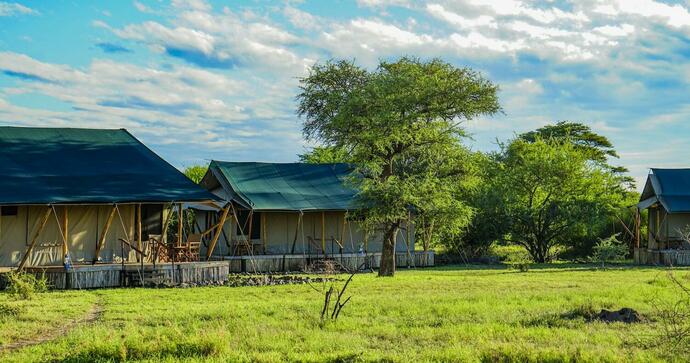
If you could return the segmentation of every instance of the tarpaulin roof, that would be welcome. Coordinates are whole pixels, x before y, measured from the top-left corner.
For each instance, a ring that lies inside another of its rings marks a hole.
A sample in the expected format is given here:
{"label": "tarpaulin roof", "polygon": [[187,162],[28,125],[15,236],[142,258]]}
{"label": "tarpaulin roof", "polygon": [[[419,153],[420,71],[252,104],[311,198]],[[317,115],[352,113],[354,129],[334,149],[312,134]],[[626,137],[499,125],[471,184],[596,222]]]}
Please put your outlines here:
{"label": "tarpaulin roof", "polygon": [[670,213],[683,213],[690,212],[690,169],[663,169],[653,168],[648,176],[638,207],[642,209],[646,208],[658,202]]}
{"label": "tarpaulin roof", "polygon": [[0,127],[0,204],[5,205],[15,204],[90,203],[164,202],[179,201],[209,201],[217,198],[185,177],[182,173],[162,159],[125,130],[55,128]]}
{"label": "tarpaulin roof", "polygon": [[352,209],[356,191],[348,186],[345,179],[352,169],[350,165],[341,163],[331,164],[283,163],[233,162],[212,161],[209,167],[211,172],[217,177],[222,178],[232,190],[230,194],[236,195],[242,203],[249,206],[255,210],[281,210],[285,211],[344,210]]}

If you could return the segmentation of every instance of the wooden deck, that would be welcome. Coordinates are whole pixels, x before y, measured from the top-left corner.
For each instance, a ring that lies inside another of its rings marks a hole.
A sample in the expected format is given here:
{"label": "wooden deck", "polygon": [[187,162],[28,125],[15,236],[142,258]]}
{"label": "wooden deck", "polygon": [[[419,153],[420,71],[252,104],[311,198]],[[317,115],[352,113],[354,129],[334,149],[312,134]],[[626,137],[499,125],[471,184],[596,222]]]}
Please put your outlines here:
{"label": "wooden deck", "polygon": [[[325,256],[318,254],[307,255],[297,254],[285,254],[283,255],[226,256],[214,256],[215,258],[224,260],[229,262],[229,268],[231,272],[273,273],[274,272],[295,272],[304,271],[306,267],[315,261],[323,260]],[[348,270],[354,271],[361,266],[368,269],[375,269],[380,267],[381,253],[358,254],[354,253],[344,254],[331,254],[325,257],[325,259],[335,261]],[[409,255],[406,253],[396,253],[396,266],[401,268],[408,267],[427,267],[434,266],[434,251],[429,251],[425,252],[417,251]]]}
{"label": "wooden deck", "polygon": [[690,266],[690,250],[675,249],[659,250],[650,250],[642,248],[636,248],[634,251],[634,259],[636,263],[646,265],[655,265],[678,266]]}
{"label": "wooden deck", "polygon": [[44,275],[48,280],[51,287],[58,289],[85,289],[115,287],[165,285],[172,286],[181,284],[196,285],[218,284],[227,281],[229,270],[228,262],[210,261],[208,262],[192,262],[156,264],[146,264],[142,265],[132,263],[123,265],[116,264],[75,265],[68,272],[61,266],[30,267],[25,270],[38,275]]}

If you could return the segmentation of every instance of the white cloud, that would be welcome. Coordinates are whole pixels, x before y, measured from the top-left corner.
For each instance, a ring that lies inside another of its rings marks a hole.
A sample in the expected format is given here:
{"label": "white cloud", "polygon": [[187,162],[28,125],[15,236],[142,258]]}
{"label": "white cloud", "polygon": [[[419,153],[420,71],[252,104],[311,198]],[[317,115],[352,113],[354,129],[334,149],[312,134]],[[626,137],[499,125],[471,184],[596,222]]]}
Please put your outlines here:
{"label": "white cloud", "polygon": [[428,4],[425,9],[433,16],[445,21],[450,24],[462,28],[474,28],[484,26],[495,28],[497,27],[495,20],[492,16],[485,15],[481,15],[475,18],[470,19],[451,11],[446,10],[442,5],[436,4]]}
{"label": "white cloud", "polygon": [[21,15],[38,14],[38,12],[30,8],[25,6],[18,3],[0,2],[0,16],[10,16]]}
{"label": "white cloud", "polygon": [[610,37],[622,37],[627,36],[631,34],[635,31],[635,27],[630,24],[623,24],[619,26],[611,26],[609,25],[597,27],[592,30],[595,32],[597,32]]}
{"label": "white cloud", "polygon": [[669,25],[677,28],[690,26],[690,12],[683,6],[679,4],[671,5],[651,0],[614,0],[614,5],[619,12],[637,15],[650,18],[662,19]]}

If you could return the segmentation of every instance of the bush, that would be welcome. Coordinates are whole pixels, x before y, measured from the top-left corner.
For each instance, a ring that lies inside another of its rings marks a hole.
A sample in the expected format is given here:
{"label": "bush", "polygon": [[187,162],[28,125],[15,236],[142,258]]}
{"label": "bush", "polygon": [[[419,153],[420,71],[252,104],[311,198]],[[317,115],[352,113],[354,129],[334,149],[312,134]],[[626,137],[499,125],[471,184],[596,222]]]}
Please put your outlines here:
{"label": "bush", "polygon": [[494,251],[504,262],[509,268],[517,270],[521,272],[527,272],[530,268],[531,264],[533,261],[531,257],[527,251],[523,248],[519,246],[497,246]]}
{"label": "bush", "polygon": [[5,277],[7,280],[7,285],[6,289],[9,294],[14,297],[23,300],[31,299],[35,293],[46,292],[48,289],[48,282],[44,275],[39,278],[33,274],[13,271],[6,274]]}
{"label": "bush", "polygon": [[593,262],[600,262],[603,269],[606,262],[623,260],[626,256],[628,252],[628,248],[620,241],[618,239],[619,234],[617,233],[605,239],[599,239],[599,241],[593,248],[594,253],[591,258]]}

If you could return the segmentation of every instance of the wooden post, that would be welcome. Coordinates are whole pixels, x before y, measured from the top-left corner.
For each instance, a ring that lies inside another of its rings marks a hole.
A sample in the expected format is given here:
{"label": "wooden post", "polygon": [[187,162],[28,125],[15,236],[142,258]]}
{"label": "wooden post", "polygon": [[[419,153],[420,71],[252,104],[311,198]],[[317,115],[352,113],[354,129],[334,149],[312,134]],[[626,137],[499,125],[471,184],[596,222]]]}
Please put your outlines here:
{"label": "wooden post", "polygon": [[[137,213],[137,248],[141,251],[143,251],[142,244],[142,206],[140,202],[137,206],[136,215]],[[136,258],[139,260],[140,257]]]}
{"label": "wooden post", "polygon": [[168,214],[165,219],[163,226],[161,239],[161,243],[166,242],[167,242],[167,232],[169,225],[170,219],[172,215],[174,207],[172,203],[171,202]]}
{"label": "wooden post", "polygon": [[38,228],[34,234],[32,238],[28,248],[19,265],[18,270],[22,270],[31,253],[40,234],[45,227],[47,223],[52,211],[52,207],[49,206],[44,215]]}
{"label": "wooden post", "polygon": [[267,244],[266,237],[266,214],[265,212],[261,212],[261,218],[260,216],[261,226],[261,233],[262,247],[264,254],[266,250],[266,242]]}
{"label": "wooden post", "polygon": [[63,260],[67,255],[68,253],[68,248],[69,234],[68,230],[69,226],[68,217],[68,206],[63,206],[62,227],[63,238],[62,255]]}
{"label": "wooden post", "polygon": [[[342,252],[342,248],[344,248],[345,240],[345,236],[346,218],[346,213],[347,213],[346,211],[343,215],[343,219],[341,235],[341,239],[340,243],[341,249],[341,254]],[[352,252],[354,252],[353,250]]]}
{"label": "wooden post", "polygon": [[182,245],[183,221],[183,210],[182,203],[178,203],[178,228],[177,245],[180,246]]}
{"label": "wooden post", "polygon": [[326,212],[322,211],[321,216],[321,238],[322,252],[325,256],[326,254],[326,248],[325,239],[326,241],[325,232],[325,213]]}
{"label": "wooden post", "polygon": [[641,218],[640,211],[637,207],[636,209],[635,222],[636,225],[635,230],[635,244],[636,248],[640,248],[640,238]]}
{"label": "wooden post", "polygon": [[207,260],[210,260],[210,258],[219,238],[222,233],[223,228],[230,209],[230,206],[226,206],[221,217],[221,219],[218,225],[216,233],[215,232],[213,238],[209,246],[207,252]]}
{"label": "wooden post", "polygon": [[254,211],[252,209],[249,213],[249,217],[248,225],[249,223],[247,234],[247,239],[251,245],[252,238],[253,220],[253,215]]}
{"label": "wooden post", "polygon": [[296,243],[298,237],[300,225],[302,220],[303,213],[300,210],[300,213],[298,217],[297,224],[293,241],[291,250],[291,254],[294,254],[295,251]]}
{"label": "wooden post", "polygon": [[96,247],[96,249],[93,264],[95,264],[98,260],[100,252],[105,243],[106,238],[114,217],[116,210],[115,204],[113,205],[105,223],[103,231],[102,231]]}

